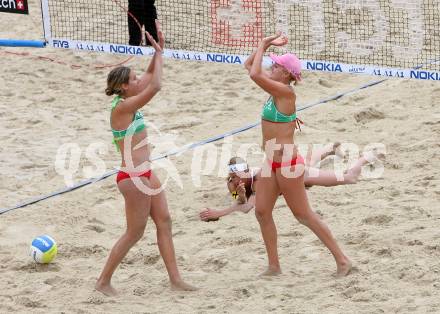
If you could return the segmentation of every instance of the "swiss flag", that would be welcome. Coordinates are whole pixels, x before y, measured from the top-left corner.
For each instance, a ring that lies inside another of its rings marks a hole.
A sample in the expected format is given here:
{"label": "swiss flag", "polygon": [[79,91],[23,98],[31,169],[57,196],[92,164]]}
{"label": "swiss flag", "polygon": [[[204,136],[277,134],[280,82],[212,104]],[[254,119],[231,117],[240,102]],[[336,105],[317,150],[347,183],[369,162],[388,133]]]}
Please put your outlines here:
{"label": "swiss flag", "polygon": [[23,1],[24,0],[18,0],[17,3],[17,9],[22,10],[26,9],[25,8]]}

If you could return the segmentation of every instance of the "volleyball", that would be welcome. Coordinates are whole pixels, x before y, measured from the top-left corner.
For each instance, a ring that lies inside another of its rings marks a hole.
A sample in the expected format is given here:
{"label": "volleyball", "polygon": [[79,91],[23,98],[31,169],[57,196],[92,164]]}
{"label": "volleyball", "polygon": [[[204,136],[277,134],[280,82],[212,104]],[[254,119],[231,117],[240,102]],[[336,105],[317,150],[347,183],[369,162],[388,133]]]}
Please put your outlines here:
{"label": "volleyball", "polygon": [[54,239],[47,235],[43,235],[35,238],[32,242],[30,249],[30,255],[35,262],[40,263],[50,263],[54,259],[57,254],[57,245]]}

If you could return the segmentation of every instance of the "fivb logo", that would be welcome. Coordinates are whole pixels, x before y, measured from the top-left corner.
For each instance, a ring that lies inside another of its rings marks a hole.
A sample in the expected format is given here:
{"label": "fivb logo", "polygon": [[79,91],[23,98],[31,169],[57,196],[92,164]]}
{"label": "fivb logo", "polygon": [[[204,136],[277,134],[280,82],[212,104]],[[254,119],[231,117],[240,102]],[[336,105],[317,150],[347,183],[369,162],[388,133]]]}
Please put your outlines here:
{"label": "fivb logo", "polygon": [[53,46],[57,48],[63,48],[67,49],[71,46],[69,46],[69,42],[64,40],[53,40]]}
{"label": "fivb logo", "polygon": [[0,12],[16,13],[23,14],[28,14],[28,7],[27,0],[0,0]]}

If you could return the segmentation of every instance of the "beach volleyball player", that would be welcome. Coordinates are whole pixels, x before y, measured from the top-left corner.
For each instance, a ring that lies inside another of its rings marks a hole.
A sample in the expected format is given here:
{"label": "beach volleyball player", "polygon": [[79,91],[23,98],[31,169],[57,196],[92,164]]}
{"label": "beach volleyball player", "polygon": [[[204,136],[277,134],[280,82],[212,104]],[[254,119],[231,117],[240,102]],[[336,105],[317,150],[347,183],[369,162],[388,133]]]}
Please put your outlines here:
{"label": "beach volleyball player", "polygon": [[[116,179],[118,188],[125,200],[126,223],[126,230],[113,247],[95,287],[99,291],[107,295],[115,295],[116,291],[111,285],[111,279],[115,270],[132,246],[142,238],[149,215],[157,227],[157,242],[168,273],[172,288],[180,290],[195,290],[195,288],[187,284],[182,280],[177,267],[172,237],[171,220],[164,191],[158,178],[150,169],[148,145],[143,145],[139,148],[135,147],[145,142],[147,137],[146,127],[142,114],[139,110],[148,103],[160,91],[163,64],[162,53],[164,46],[164,36],[160,28],[160,24],[156,21],[159,43],[155,41],[151,35],[147,33],[147,37],[155,49],[155,53],[145,73],[139,79],[131,68],[122,66],[114,69],[108,74],[106,94],[110,95],[117,94],[112,103],[110,121],[115,143],[122,156],[121,168]],[[145,193],[135,184],[135,180],[140,180],[141,184],[149,190],[160,191],[159,193]]]}
{"label": "beach volleyball player", "polygon": [[[245,160],[239,157],[232,157],[228,164],[227,188],[234,202],[229,207],[222,209],[204,208],[199,214],[201,220],[206,222],[218,220],[220,217],[228,215],[234,212],[239,212],[248,213],[255,205],[255,196],[257,192],[257,182],[260,177],[261,169],[257,168],[251,168]],[[363,166],[381,160],[385,160],[385,155],[381,153],[371,152],[367,152],[361,157],[354,162],[353,166],[342,174],[338,174],[334,171],[326,170],[315,168],[317,164],[330,155],[337,155],[341,156],[344,154],[340,150],[340,143],[336,142],[314,152],[305,158],[304,183],[305,187],[319,186],[330,187],[340,185],[357,184]]]}
{"label": "beach volleyball player", "polygon": [[298,221],[312,230],[331,252],[335,259],[337,267],[336,276],[345,276],[351,271],[351,262],[342,251],[328,228],[320,218],[311,208],[308,201],[304,183],[304,160],[298,153],[294,141],[294,132],[298,121],[296,115],[296,95],[291,83],[297,83],[301,78],[301,62],[294,54],[285,54],[281,56],[270,55],[274,62],[270,74],[262,69],[262,62],[265,51],[271,46],[282,46],[287,44],[287,38],[278,33],[262,39],[258,47],[245,62],[245,66],[249,73],[251,79],[260,87],[270,95],[262,110],[262,124],[263,146],[267,160],[262,165],[261,176],[257,183],[257,187],[255,213],[260,226],[268,257],[268,269],[261,275],[276,275],[281,273],[277,248],[277,231],[272,214],[275,202],[279,195],[282,194],[288,206]]}

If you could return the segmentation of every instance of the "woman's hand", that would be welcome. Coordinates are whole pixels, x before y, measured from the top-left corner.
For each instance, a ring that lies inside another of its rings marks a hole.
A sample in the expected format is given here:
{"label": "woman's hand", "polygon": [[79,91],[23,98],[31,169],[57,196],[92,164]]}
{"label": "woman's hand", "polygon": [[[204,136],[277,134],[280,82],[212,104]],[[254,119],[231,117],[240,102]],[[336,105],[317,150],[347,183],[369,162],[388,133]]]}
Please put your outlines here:
{"label": "woman's hand", "polygon": [[240,181],[239,185],[237,186],[236,191],[238,195],[241,199],[246,199],[246,190],[244,182]]}
{"label": "woman's hand", "polygon": [[285,36],[283,35],[279,37],[271,41],[273,42],[269,43],[273,46],[283,46],[287,44],[288,42],[288,38]]}
{"label": "woman's hand", "polygon": [[[151,35],[151,34],[146,31],[145,30],[146,36],[147,38],[155,50],[156,52],[161,53],[163,52],[163,48],[157,43]],[[160,30],[158,33],[158,36],[160,36],[160,33],[162,33]],[[160,37],[159,38],[159,42],[161,41]],[[162,36],[163,38],[163,33]]]}
{"label": "woman's hand", "polygon": [[287,37],[281,34],[281,32],[277,32],[277,33],[271,36],[266,37],[262,39],[261,43],[267,48],[272,45],[273,46],[282,46],[286,45],[288,41]]}
{"label": "woman's hand", "polygon": [[199,216],[202,221],[214,221],[218,220],[221,215],[220,215],[219,211],[209,208],[205,208],[204,210],[200,212]]}
{"label": "woman's hand", "polygon": [[161,25],[158,19],[155,20],[155,21],[157,33],[158,38],[159,42],[159,46],[160,46],[162,50],[164,49],[165,41],[164,35],[161,29]]}

